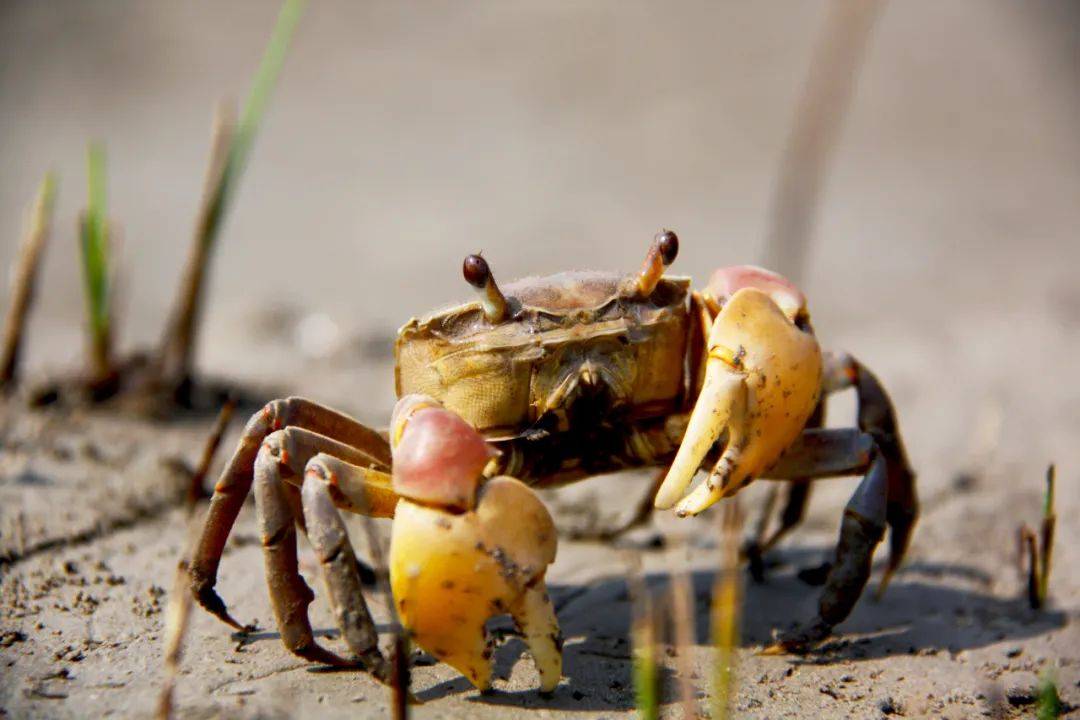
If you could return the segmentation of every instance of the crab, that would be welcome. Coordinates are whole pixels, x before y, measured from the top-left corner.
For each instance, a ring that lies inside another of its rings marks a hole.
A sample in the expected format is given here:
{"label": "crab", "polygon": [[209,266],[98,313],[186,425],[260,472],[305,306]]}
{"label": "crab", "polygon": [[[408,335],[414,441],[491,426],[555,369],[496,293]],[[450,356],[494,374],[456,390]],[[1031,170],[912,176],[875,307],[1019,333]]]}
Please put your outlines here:
{"label": "crab", "polygon": [[[462,271],[478,298],[407,322],[397,334],[394,378],[399,402],[388,431],[378,432],[334,410],[299,397],[272,401],[251,418],[217,485],[189,568],[190,586],[199,604],[232,627],[242,629],[214,589],[223,548],[247,494],[254,487],[271,603],[286,649],[315,663],[361,666],[383,681],[390,675],[362,591],[361,572],[338,510],[393,518],[390,569],[395,608],[417,643],[453,665],[482,690],[490,686],[490,643],[482,626],[491,615],[510,612],[525,632],[547,691],[559,681],[559,629],[543,586],[544,572],[556,555],[553,523],[531,489],[557,486],[620,470],[654,468],[655,479],[635,521],[654,507],[693,517],[759,478],[787,482],[788,492],[778,529],[744,548],[752,562],[773,546],[802,519],[813,480],[848,475],[862,476],[843,513],[835,554],[827,569],[816,617],[779,636],[766,652],[805,652],[827,637],[854,607],[869,579],[873,553],[889,528],[891,552],[878,591],[883,590],[905,554],[919,510],[915,484],[889,396],[873,373],[848,354],[821,352],[802,293],[781,275],[753,266],[721,267],[698,292],[687,278],[664,274],[677,256],[679,239],[667,229],[657,234],[638,273],[570,272],[498,286],[485,258],[470,254]],[[313,595],[297,570],[296,529],[306,533],[323,569],[329,599],[351,656],[344,657],[316,643],[306,612]],[[857,428],[824,428],[826,397],[849,386],[857,391]],[[706,477],[692,488],[694,477],[704,468]]]}

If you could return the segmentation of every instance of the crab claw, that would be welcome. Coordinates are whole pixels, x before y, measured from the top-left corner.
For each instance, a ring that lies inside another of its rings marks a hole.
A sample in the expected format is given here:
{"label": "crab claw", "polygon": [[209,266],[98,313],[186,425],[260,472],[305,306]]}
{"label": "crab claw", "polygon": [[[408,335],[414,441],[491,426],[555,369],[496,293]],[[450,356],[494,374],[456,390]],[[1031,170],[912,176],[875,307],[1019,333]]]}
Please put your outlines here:
{"label": "crab claw", "polygon": [[[730,496],[772,464],[799,434],[816,405],[820,391],[822,366],[820,350],[813,335],[795,326],[796,307],[781,308],[774,298],[775,286],[764,289],[744,285],[728,298],[711,326],[704,382],[675,459],[655,498],[655,507],[665,509],[675,506],[679,515],[696,515],[722,498]],[[715,442],[726,438],[724,449],[706,481],[683,497],[698,469]],[[795,298],[783,288],[790,302]]]}
{"label": "crab claw", "polygon": [[484,626],[493,616],[510,613],[523,634],[539,670],[542,692],[551,692],[561,679],[561,635],[543,578],[556,553],[556,532],[550,514],[532,490],[514,478],[500,476],[480,484],[481,472],[491,455],[478,450],[484,439],[464,421],[429,398],[408,397],[399,402],[392,424],[394,489],[403,495],[396,508],[390,551],[390,581],[398,616],[418,645],[461,672],[480,690],[490,689],[492,644]]}

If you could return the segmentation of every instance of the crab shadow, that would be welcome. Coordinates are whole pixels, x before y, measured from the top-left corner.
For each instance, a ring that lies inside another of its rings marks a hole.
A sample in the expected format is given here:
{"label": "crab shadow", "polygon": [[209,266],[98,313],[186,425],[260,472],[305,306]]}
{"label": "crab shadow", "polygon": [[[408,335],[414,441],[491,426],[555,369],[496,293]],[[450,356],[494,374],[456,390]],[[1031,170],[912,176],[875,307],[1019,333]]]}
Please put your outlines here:
{"label": "crab shadow", "polygon": [[[1033,612],[1022,596],[1006,597],[991,594],[992,578],[977,568],[960,564],[913,562],[898,574],[881,600],[873,599],[873,580],[850,617],[838,629],[838,636],[807,655],[778,658],[779,663],[825,665],[911,654],[955,653],[1009,640],[1020,641],[1065,626],[1068,615],[1054,609]],[[486,704],[573,710],[626,710],[635,708],[629,632],[632,606],[625,577],[611,577],[583,585],[549,585],[566,641],[564,652],[565,680],[551,697],[543,698],[534,690],[493,692],[468,699]],[[815,616],[820,589],[799,580],[795,568],[813,564],[825,555],[825,549],[802,548],[782,553],[783,566],[773,569],[764,583],[745,582],[741,632],[741,647],[753,653],[771,642],[775,631],[788,629]],[[691,575],[695,608],[695,644],[709,646],[709,609],[714,574],[699,570]],[[506,678],[525,652],[524,642],[514,639],[500,645],[495,657],[495,677]],[[460,678],[435,685],[416,693],[424,701],[472,691],[470,683]],[[665,597],[671,580],[670,573],[650,573],[644,581],[655,598]],[[661,667],[669,702],[674,701],[671,670]]]}

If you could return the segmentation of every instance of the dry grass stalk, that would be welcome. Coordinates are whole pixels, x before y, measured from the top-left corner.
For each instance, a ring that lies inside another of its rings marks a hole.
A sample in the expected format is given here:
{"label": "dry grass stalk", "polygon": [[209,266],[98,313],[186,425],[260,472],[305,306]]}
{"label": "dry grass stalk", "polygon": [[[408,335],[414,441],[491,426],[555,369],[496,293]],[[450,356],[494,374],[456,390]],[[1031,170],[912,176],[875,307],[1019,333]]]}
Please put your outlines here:
{"label": "dry grass stalk", "polygon": [[874,23],[884,5],[883,0],[865,0],[861,2],[832,0],[823,35],[815,50],[807,80],[797,108],[783,157],[772,210],[773,224],[765,246],[764,265],[781,273],[797,284],[801,282],[807,248],[812,232],[813,219],[827,172],[829,161],[836,143]]}
{"label": "dry grass stalk", "polygon": [[156,717],[160,720],[168,720],[174,716],[174,695],[182,657],[183,645],[189,624],[193,598],[187,588],[187,563],[184,559],[178,564],[166,612],[164,640],[164,679],[157,706]]}
{"label": "dry grass stalk", "polygon": [[29,213],[26,231],[18,257],[13,267],[11,297],[5,321],[3,345],[0,349],[0,389],[6,390],[14,387],[18,381],[19,360],[25,329],[26,318],[33,301],[35,284],[45,244],[50,230],[57,183],[54,172],[48,172],[42,182],[34,203]]}
{"label": "dry grass stalk", "polygon": [[304,0],[285,0],[281,9],[238,123],[234,119],[230,108],[225,104],[219,105],[215,126],[214,138],[203,199],[196,225],[192,246],[178,294],[160,349],[161,375],[163,381],[179,389],[186,386],[191,378],[193,357],[196,344],[204,282],[210,254],[214,247],[231,200],[242,176],[256,134],[305,5]]}
{"label": "dry grass stalk", "polygon": [[712,711],[713,720],[724,720],[730,716],[731,703],[735,695],[735,674],[741,615],[742,593],[742,576],[739,565],[739,550],[743,523],[742,514],[736,499],[733,498],[724,504],[721,514],[720,535],[721,559],[713,591],[711,619],[712,640],[716,649]]}
{"label": "dry grass stalk", "polygon": [[235,410],[236,402],[233,397],[229,397],[221,408],[210,436],[204,447],[202,457],[191,479],[186,500],[186,504],[189,516],[193,514],[198,501],[206,496],[203,484]]}
{"label": "dry grass stalk", "polygon": [[1041,527],[1040,577],[1038,586],[1040,606],[1045,604],[1048,594],[1056,521],[1056,515],[1054,507],[1055,483],[1055,467],[1052,463],[1047,469],[1043,516]]}
{"label": "dry grass stalk", "polygon": [[[166,612],[165,622],[163,662],[164,666],[164,679],[158,701],[156,716],[159,720],[168,720],[174,716],[174,695],[182,657],[184,640],[188,630],[193,602],[188,587],[188,565],[191,549],[196,541],[199,525],[195,520],[195,503],[189,494],[187,509],[187,536],[182,556],[177,566]],[[193,477],[193,482],[197,478],[201,488],[201,479],[206,476],[233,413],[235,403],[230,399],[223,405],[213,429],[204,446],[199,465]]]}
{"label": "dry grass stalk", "polygon": [[631,629],[632,657],[636,704],[639,717],[643,720],[658,720],[662,691],[662,682],[657,654],[659,641],[658,620],[651,596],[641,576],[639,558],[632,556],[627,575],[632,607]]}
{"label": "dry grass stalk", "polygon": [[214,231],[219,224],[222,208],[220,191],[236,127],[235,110],[230,102],[221,100],[215,111],[210,155],[201,203],[192,240],[177,297],[169,318],[159,352],[160,374],[163,382],[178,388],[190,379],[202,304],[203,290]]}
{"label": "dry grass stalk", "polygon": [[687,720],[693,720],[698,717],[698,708],[695,696],[696,690],[692,681],[693,667],[691,655],[695,636],[695,601],[689,573],[684,570],[674,574],[671,585],[671,602],[673,614],[678,676],[679,680],[679,695],[683,708],[683,717]]}
{"label": "dry grass stalk", "polygon": [[1043,516],[1038,535],[1024,523],[1018,528],[1019,562],[1022,574],[1026,564],[1027,594],[1030,607],[1037,610],[1045,606],[1049,589],[1049,579],[1051,567],[1056,524],[1055,501],[1055,467],[1052,463],[1047,470],[1043,512]]}

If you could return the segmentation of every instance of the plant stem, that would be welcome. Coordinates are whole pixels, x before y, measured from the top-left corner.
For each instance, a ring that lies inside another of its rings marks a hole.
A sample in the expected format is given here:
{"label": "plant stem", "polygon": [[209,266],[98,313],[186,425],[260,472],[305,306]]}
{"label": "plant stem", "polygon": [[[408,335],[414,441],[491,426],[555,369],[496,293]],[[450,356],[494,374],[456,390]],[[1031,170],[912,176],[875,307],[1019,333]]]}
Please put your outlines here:
{"label": "plant stem", "polygon": [[259,126],[305,4],[304,0],[285,0],[257,72],[238,124],[234,124],[231,112],[223,105],[219,106],[210,161],[203,198],[196,224],[192,246],[178,294],[160,349],[160,373],[163,381],[177,388],[184,386],[191,378],[207,266],[211,250],[216,246],[222,223],[245,167]]}
{"label": "plant stem", "polygon": [[33,299],[37,275],[51,223],[57,184],[55,173],[48,172],[40,185],[35,202],[30,212],[25,236],[17,259],[13,267],[11,300],[5,321],[3,346],[0,350],[0,389],[7,389],[15,386],[18,379],[19,362],[26,321]]}
{"label": "plant stem", "polygon": [[108,376],[112,370],[111,359],[110,295],[109,282],[110,252],[108,232],[104,149],[100,144],[90,143],[87,155],[88,203],[80,224],[82,260],[86,293],[89,334],[90,369],[94,380],[99,380]]}

